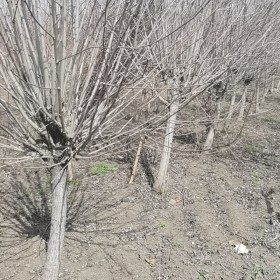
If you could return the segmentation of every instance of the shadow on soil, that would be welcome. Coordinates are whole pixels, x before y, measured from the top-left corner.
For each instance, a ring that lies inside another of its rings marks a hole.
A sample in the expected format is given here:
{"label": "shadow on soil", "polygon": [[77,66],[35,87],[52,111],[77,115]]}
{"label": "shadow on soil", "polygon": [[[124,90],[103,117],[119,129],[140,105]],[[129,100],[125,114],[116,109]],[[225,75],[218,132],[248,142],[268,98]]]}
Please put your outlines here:
{"label": "shadow on soil", "polygon": [[[33,172],[27,171],[16,174],[12,174],[11,179],[7,184],[5,192],[0,201],[0,227],[0,246],[1,250],[0,259],[0,263],[7,260],[14,260],[27,257],[23,254],[29,252],[34,240],[40,240],[40,251],[46,250],[50,232],[51,210],[51,180],[49,174],[44,174],[38,171]],[[126,193],[121,194],[120,190],[116,188],[111,192],[102,192],[98,195],[90,190],[75,180],[68,183],[68,198],[67,217],[66,232],[71,234],[66,234],[66,239],[77,242],[85,243],[85,235],[95,234],[95,236],[108,233],[118,235],[123,233],[127,235],[130,233],[123,230],[130,221],[114,221],[115,217],[119,215],[121,212],[129,210],[129,206],[125,208],[119,206],[130,199]],[[92,242],[100,247],[109,245],[96,242]],[[131,233],[138,230],[134,228]],[[42,242],[46,246],[41,246]]]}

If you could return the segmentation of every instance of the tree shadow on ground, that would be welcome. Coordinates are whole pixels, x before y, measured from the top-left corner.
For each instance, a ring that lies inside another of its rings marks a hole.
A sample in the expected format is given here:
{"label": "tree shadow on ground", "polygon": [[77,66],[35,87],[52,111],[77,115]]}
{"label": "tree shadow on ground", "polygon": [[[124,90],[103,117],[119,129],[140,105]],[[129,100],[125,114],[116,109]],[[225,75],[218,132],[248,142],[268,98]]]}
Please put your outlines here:
{"label": "tree shadow on ground", "polygon": [[26,176],[29,183],[15,180],[10,187],[10,189],[2,200],[0,206],[0,212],[5,220],[5,224],[0,226],[3,229],[8,229],[15,234],[29,238],[38,236],[47,242],[49,234],[50,214],[51,216],[49,201],[49,193],[45,185],[42,181],[38,173],[36,175],[36,182],[33,181],[30,174],[26,173]]}
{"label": "tree shadow on ground", "polygon": [[[11,179],[6,183],[2,191],[4,195],[0,199],[0,248],[1,246],[0,262],[8,260],[17,260],[21,258],[26,258],[26,253],[32,255],[31,248],[33,241],[39,240],[46,246],[40,246],[39,252],[46,249],[50,231],[51,211],[51,183],[50,174],[39,171],[27,171],[18,173],[14,172],[10,174]],[[121,221],[117,218],[120,213],[126,211],[130,211],[129,208],[133,208],[136,204],[128,203],[130,198],[127,191],[123,192],[123,187],[116,186],[113,190],[97,189],[93,190],[89,189],[89,185],[73,180],[69,185],[66,231],[66,239],[69,238],[78,242],[82,242],[87,235],[91,238],[92,234],[105,236],[104,234],[128,235],[142,229],[137,226],[130,230],[126,229],[131,225],[140,222],[137,218],[142,209],[131,219]]]}
{"label": "tree shadow on ground", "polygon": [[[17,246],[22,246],[24,242],[36,237],[43,241],[47,247],[50,231],[51,213],[51,180],[49,174],[44,174],[38,171],[28,171],[17,173],[11,173],[11,178],[4,188],[4,194],[0,200],[0,216],[2,216],[2,220],[0,224],[0,247],[8,249]],[[92,199],[89,197],[85,198],[85,194],[75,182],[69,182],[69,188],[67,214],[66,231],[70,231],[74,230],[74,224],[86,223],[88,218],[84,215],[87,211],[88,202]]]}

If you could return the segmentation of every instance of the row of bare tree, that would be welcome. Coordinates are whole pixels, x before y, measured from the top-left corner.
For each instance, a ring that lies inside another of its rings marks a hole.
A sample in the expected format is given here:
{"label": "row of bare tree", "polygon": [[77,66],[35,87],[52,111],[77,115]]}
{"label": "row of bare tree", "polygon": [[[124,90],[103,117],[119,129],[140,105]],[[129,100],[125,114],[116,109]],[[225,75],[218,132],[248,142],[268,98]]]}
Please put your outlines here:
{"label": "row of bare tree", "polygon": [[215,140],[219,133],[229,133],[230,129],[243,121],[252,113],[259,113],[267,95],[278,87],[279,78],[280,36],[280,3],[276,0],[75,0],[9,0],[1,1],[0,32],[0,131],[1,158],[10,164],[40,157],[52,172],[52,213],[51,228],[43,279],[58,279],[66,219],[68,164],[77,157],[94,158],[110,148],[118,149],[118,144],[128,137],[132,142],[144,135],[153,136],[155,131],[165,130],[159,167],[153,187],[157,192],[163,192],[166,187],[168,168],[174,134],[178,125],[185,128],[199,124],[204,134],[204,142],[201,146],[201,150],[209,151],[216,147]]}

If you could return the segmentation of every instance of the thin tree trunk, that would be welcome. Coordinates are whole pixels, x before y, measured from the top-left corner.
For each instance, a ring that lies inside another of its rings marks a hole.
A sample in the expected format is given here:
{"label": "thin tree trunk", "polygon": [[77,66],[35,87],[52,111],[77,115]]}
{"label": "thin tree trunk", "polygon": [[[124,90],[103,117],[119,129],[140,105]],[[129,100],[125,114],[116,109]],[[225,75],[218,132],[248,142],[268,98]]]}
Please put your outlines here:
{"label": "thin tree trunk", "polygon": [[[279,80],[276,87],[277,93],[280,89],[280,80]],[[265,84],[266,86],[266,83]]]}
{"label": "thin tree trunk", "polygon": [[52,168],[51,172],[52,176],[52,206],[51,223],[50,234],[48,242],[47,251],[47,256],[45,265],[43,273],[43,280],[57,280],[58,278],[60,265],[62,254],[63,244],[65,232],[66,222],[66,218],[67,202],[66,198],[67,192],[67,168],[63,168],[63,167],[59,165]]}
{"label": "thin tree trunk", "polygon": [[245,88],[242,95],[241,102],[241,106],[239,115],[238,120],[241,121],[243,120],[245,110],[246,104],[246,99],[247,87],[245,87]]}
{"label": "thin tree trunk", "polygon": [[[272,93],[276,91],[276,92],[279,91],[280,87],[280,81],[277,87],[275,87],[275,81],[274,79],[271,87],[270,89],[267,81],[267,79],[265,79],[265,81],[263,91],[264,93],[262,97],[260,103],[262,107],[265,102],[267,96]],[[274,87],[274,91],[273,90]]]}
{"label": "thin tree trunk", "polygon": [[144,137],[141,137],[140,141],[136,155],[133,168],[131,176],[129,183],[130,184],[132,184],[134,180],[136,174],[137,168],[137,167],[141,153],[142,148],[144,140]]}
{"label": "thin tree trunk", "polygon": [[228,114],[226,120],[224,128],[225,130],[228,129],[229,126],[234,112],[234,108],[236,96],[236,93],[234,92],[231,97],[231,100]]}
{"label": "thin tree trunk", "polygon": [[267,95],[271,94],[271,90],[269,89],[264,89],[264,94],[263,95],[260,104],[261,102],[261,105],[262,107],[265,102],[265,98],[266,100]]}
{"label": "thin tree trunk", "polygon": [[275,80],[275,75],[272,76],[271,89],[272,93],[276,92],[275,91],[275,89],[277,89],[276,83]]}
{"label": "thin tree trunk", "polygon": [[72,165],[72,161],[73,160],[69,161],[67,168],[68,166],[68,182],[74,181],[73,180],[73,170]]}
{"label": "thin tree trunk", "polygon": [[170,106],[169,115],[170,117],[167,122],[166,133],[160,162],[159,169],[153,188],[156,192],[160,193],[164,193],[166,189],[167,176],[170,157],[173,139],[174,132],[176,121],[177,114],[179,106],[179,102],[177,100],[177,94],[176,94],[172,97],[173,101]]}
{"label": "thin tree trunk", "polygon": [[256,113],[259,113],[260,111],[260,90],[259,81],[257,81],[256,90],[256,105],[255,109]]}
{"label": "thin tree trunk", "polygon": [[215,135],[215,125],[212,123],[210,126],[207,136],[206,140],[204,144],[204,149],[205,151],[209,151],[212,147]]}
{"label": "thin tree trunk", "polygon": [[214,140],[216,128],[218,123],[220,119],[221,111],[221,100],[218,100],[216,104],[216,112],[214,116],[211,124],[209,128],[208,134],[204,145],[204,150],[208,151],[211,150]]}
{"label": "thin tree trunk", "polygon": [[[270,88],[269,89],[268,80],[269,79],[265,78],[263,88],[263,93],[260,103],[262,107],[265,102],[265,100],[268,94],[272,92]],[[279,91],[280,87],[280,80],[278,84],[276,87],[276,91]]]}

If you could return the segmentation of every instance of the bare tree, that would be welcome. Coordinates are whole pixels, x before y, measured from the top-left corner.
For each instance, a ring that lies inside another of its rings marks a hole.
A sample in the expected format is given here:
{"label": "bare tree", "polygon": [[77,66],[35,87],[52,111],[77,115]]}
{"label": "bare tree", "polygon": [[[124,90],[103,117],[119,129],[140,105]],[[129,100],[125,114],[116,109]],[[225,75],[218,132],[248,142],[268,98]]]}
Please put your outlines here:
{"label": "bare tree", "polygon": [[[202,81],[201,76],[195,75],[202,69],[195,66],[195,60],[199,58],[202,42],[201,37],[201,33],[204,28],[204,24],[196,26],[197,18],[200,18],[200,13],[204,14],[204,10],[210,1],[202,1],[201,5],[192,5],[183,1],[160,1],[160,5],[156,0],[155,3],[159,5],[158,9],[162,11],[156,19],[152,21],[154,32],[151,37],[150,50],[150,58],[157,66],[158,73],[161,79],[158,79],[158,83],[166,88],[158,93],[159,98],[169,109],[167,119],[166,130],[161,159],[157,176],[153,188],[160,193],[164,191],[167,177],[168,165],[170,157],[177,114],[181,107],[185,106],[201,92],[207,87],[208,83],[215,78],[209,75],[206,80]],[[202,82],[201,85],[190,90],[194,80]],[[167,96],[165,101],[163,96]]]}
{"label": "bare tree", "polygon": [[[170,100],[166,101],[169,105],[169,117],[166,128],[166,132],[160,165],[157,177],[154,185],[154,189],[162,193],[166,186],[167,173],[177,112],[186,106],[218,81],[226,78],[227,69],[231,64],[233,57],[228,61],[228,56],[221,57],[227,42],[227,38],[233,23],[228,20],[231,19],[232,13],[226,16],[219,12],[225,10],[225,1],[205,1],[198,3],[187,4],[183,1],[173,2],[161,1],[163,11],[171,7],[172,14],[163,12],[162,17],[155,22],[161,27],[155,35],[157,44],[153,45],[151,53],[155,61],[161,61],[158,68],[170,90]],[[219,13],[218,17],[223,15],[225,19],[216,23],[215,13]],[[160,24],[161,19],[167,25]]]}
{"label": "bare tree", "polygon": [[[116,0],[108,1],[80,0],[74,1],[60,0],[39,1],[11,0],[1,4],[0,35],[0,63],[1,85],[0,106],[5,115],[5,122],[1,122],[1,147],[26,154],[22,159],[42,158],[50,169],[52,176],[52,207],[50,236],[47,246],[47,257],[42,279],[58,279],[59,269],[65,232],[67,193],[67,165],[79,154],[94,156],[98,149],[94,143],[105,137],[110,137],[116,141],[128,124],[121,121],[122,127],[112,129],[112,124],[122,117],[121,113],[134,97],[128,87],[144,77],[144,71],[140,66],[148,64],[143,53],[144,48],[135,51],[135,42],[145,44],[147,35],[143,33],[145,22],[145,11],[149,8],[145,1],[130,1]],[[140,129],[135,128],[134,134]]]}

